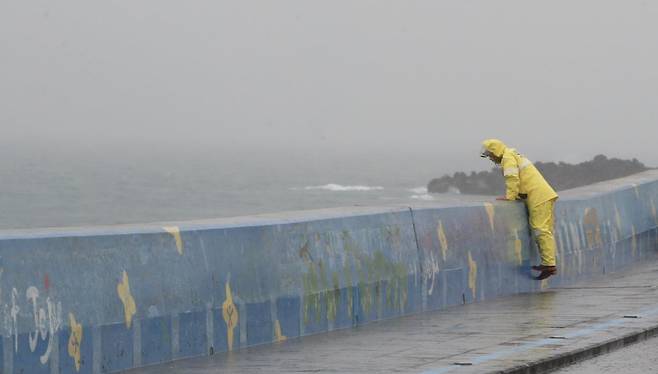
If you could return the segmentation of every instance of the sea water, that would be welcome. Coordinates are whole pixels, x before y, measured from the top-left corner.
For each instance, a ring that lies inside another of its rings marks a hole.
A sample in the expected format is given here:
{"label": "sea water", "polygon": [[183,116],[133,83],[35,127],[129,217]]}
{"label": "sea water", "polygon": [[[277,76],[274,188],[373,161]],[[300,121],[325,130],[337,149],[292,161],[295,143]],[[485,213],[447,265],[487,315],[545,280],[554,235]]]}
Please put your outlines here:
{"label": "sea water", "polygon": [[175,221],[238,216],[287,211],[349,206],[374,206],[403,204],[440,199],[439,195],[428,194],[426,186],[431,178],[441,176],[446,166],[427,155],[379,152],[332,153],[311,150],[292,152],[249,150],[204,150],[158,149],[134,147],[128,149],[117,144],[100,147],[30,147],[5,145],[0,151],[0,229],[99,225]]}

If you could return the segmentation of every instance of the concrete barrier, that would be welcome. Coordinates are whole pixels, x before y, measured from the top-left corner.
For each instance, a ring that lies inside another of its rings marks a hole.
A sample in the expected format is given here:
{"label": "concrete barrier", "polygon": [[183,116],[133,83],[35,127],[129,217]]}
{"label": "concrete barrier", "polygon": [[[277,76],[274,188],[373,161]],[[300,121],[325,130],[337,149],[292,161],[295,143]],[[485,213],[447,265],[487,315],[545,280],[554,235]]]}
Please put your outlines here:
{"label": "concrete barrier", "polygon": [[522,203],[506,202],[335,209],[184,223],[1,232],[0,237],[0,329],[2,333],[0,363],[4,373],[109,373],[140,366],[274,342],[418,312],[521,292],[529,292],[610,272],[654,256],[657,243],[658,172],[652,172],[565,193],[556,206],[559,275],[541,283],[531,279],[529,268],[538,258],[527,226],[525,209]]}
{"label": "concrete barrier", "polygon": [[424,288],[422,310],[429,310],[517,293],[537,291],[552,286],[563,285],[615,271],[632,264],[654,257],[658,248],[656,206],[658,199],[658,172],[652,171],[640,175],[562,193],[556,205],[555,235],[558,246],[558,275],[541,282],[532,280],[530,266],[539,263],[538,252],[527,223],[527,210],[522,202],[497,202],[455,207],[416,207],[412,208],[418,241]]}

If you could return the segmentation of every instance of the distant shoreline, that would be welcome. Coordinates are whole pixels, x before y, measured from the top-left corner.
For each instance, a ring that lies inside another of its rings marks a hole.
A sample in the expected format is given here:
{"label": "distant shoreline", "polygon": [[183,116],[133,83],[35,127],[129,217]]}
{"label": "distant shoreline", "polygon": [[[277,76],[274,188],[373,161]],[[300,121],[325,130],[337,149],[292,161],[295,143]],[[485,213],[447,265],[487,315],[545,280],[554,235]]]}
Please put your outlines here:
{"label": "distant shoreline", "polygon": [[[627,176],[656,168],[647,167],[636,159],[626,160],[615,158],[609,158],[604,155],[597,155],[591,160],[576,164],[548,162],[536,162],[535,165],[552,187],[558,191],[589,185],[595,183]],[[432,179],[426,187],[429,193],[445,193],[449,192],[465,194],[482,195],[499,195],[504,193],[505,189],[504,179],[499,168],[493,167],[490,171],[472,172],[468,175],[463,172],[458,172],[451,176],[447,175]]]}

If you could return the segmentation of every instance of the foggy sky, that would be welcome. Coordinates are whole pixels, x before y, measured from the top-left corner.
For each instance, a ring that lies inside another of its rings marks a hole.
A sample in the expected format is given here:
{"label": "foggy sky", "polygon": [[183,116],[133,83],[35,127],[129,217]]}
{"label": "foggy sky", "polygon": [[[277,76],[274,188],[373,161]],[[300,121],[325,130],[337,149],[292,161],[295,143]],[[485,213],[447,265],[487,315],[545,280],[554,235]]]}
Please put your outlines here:
{"label": "foggy sky", "polygon": [[465,165],[483,165],[476,155],[481,139],[497,136],[535,160],[581,161],[599,153],[626,158],[635,157],[652,166],[658,166],[656,143],[658,112],[658,3],[646,1],[472,1],[364,0],[190,1],[6,1],[0,3],[0,142],[27,145],[49,142],[74,148],[82,144],[129,143],[148,148],[150,144],[161,144],[180,150],[213,147],[229,150],[304,149],[327,153],[360,151],[387,152],[391,155],[425,152],[447,163],[468,160]]}

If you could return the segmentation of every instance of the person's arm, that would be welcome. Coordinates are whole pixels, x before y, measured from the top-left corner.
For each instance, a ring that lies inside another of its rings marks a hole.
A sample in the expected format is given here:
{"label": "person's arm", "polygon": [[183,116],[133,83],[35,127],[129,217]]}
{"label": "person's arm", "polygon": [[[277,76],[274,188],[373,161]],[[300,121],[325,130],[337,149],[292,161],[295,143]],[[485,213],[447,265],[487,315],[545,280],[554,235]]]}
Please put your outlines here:
{"label": "person's arm", "polygon": [[519,169],[517,161],[512,157],[503,157],[502,162],[503,174],[505,179],[506,189],[505,200],[517,200],[519,197],[520,180],[519,175]]}

